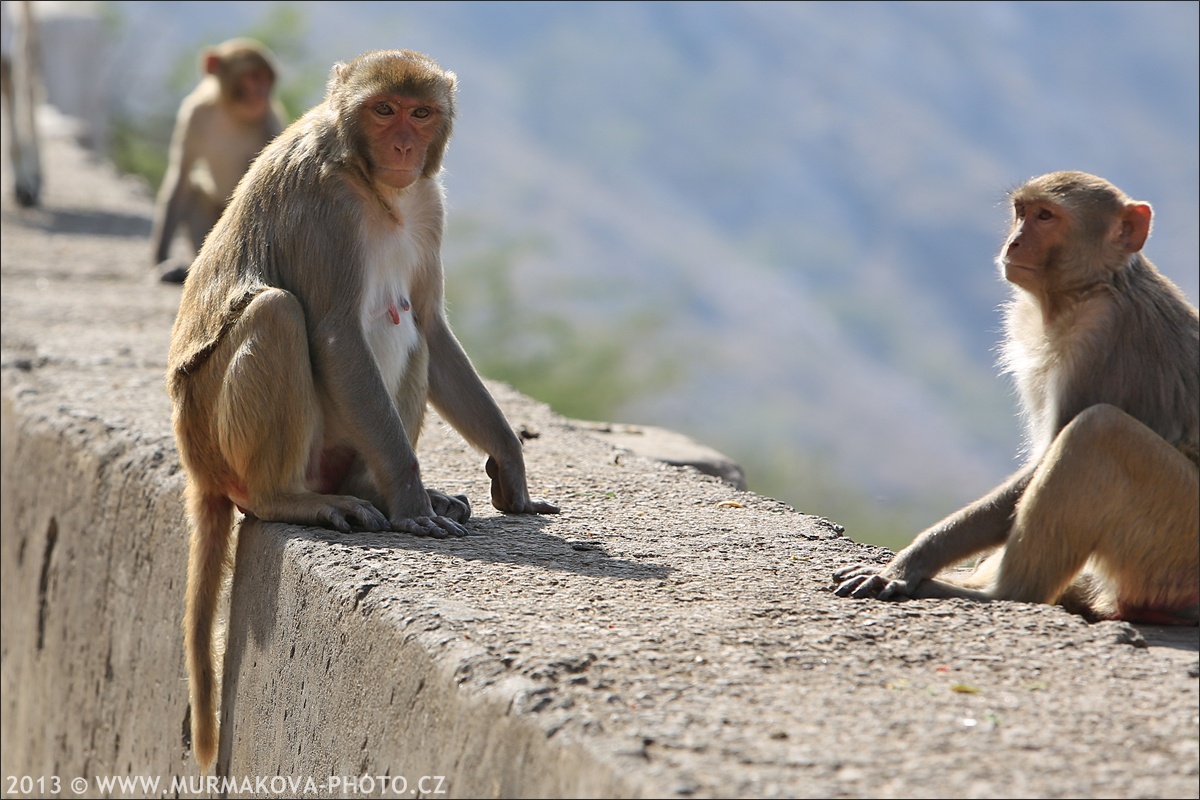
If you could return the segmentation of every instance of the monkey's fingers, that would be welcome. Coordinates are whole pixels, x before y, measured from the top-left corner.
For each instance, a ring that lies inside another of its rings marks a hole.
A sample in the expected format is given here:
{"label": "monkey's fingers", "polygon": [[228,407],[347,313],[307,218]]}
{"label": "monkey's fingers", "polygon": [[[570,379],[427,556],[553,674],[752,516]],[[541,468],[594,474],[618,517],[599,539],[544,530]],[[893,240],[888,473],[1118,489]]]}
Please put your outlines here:
{"label": "monkey's fingers", "polygon": [[519,500],[510,500],[508,495],[494,482],[492,494],[493,504],[497,509],[506,513],[517,514],[555,514],[560,513],[559,506],[543,501],[530,499],[526,494]]}
{"label": "monkey's fingers", "polygon": [[444,516],[437,516],[431,519],[448,534],[454,537],[465,537],[469,534],[467,528],[458,521],[452,518]]}
{"label": "monkey's fingers", "polygon": [[312,493],[287,496],[284,503],[261,504],[252,509],[261,519],[306,524],[316,524],[345,533],[351,533],[354,529],[372,531],[386,530],[388,526],[387,518],[369,502],[349,495],[321,495]]}
{"label": "monkey's fingers", "polygon": [[876,597],[881,590],[887,585],[887,580],[878,574],[857,575],[848,579],[835,589],[835,594],[842,597],[851,597],[860,599]]}
{"label": "monkey's fingers", "polygon": [[366,501],[359,501],[353,508],[349,518],[357,522],[360,527],[370,531],[379,531],[386,530],[388,526],[388,517],[372,504]]}
{"label": "monkey's fingers", "polygon": [[833,578],[839,582],[844,582],[851,578],[868,576],[877,574],[879,570],[878,566],[867,565],[863,564],[856,564],[836,569],[833,574]]}
{"label": "monkey's fingers", "polygon": [[354,521],[336,509],[330,508],[322,517],[322,526],[347,534],[353,533],[356,529],[374,532],[384,529],[386,525],[382,526],[361,520]]}
{"label": "monkey's fingers", "polygon": [[859,577],[855,577],[843,581],[837,585],[834,591],[835,595],[842,597],[850,596],[858,587],[863,582],[864,578]]}

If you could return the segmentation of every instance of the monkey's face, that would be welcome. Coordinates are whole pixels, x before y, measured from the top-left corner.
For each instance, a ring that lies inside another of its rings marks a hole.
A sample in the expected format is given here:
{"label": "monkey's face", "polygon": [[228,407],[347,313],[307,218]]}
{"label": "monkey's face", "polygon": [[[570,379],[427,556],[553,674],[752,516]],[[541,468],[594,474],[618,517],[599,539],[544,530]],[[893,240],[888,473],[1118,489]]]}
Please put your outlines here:
{"label": "monkey's face", "polygon": [[1019,199],[1014,199],[1012,226],[999,257],[1007,280],[1023,288],[1033,290],[1046,280],[1046,270],[1056,263],[1061,246],[1068,236],[1070,224],[1066,209],[1055,203],[1040,199]]}
{"label": "monkey's face", "polygon": [[430,148],[442,133],[442,108],[425,98],[393,94],[378,94],[368,99],[359,107],[360,127],[365,137],[374,179],[391,188],[403,190],[422,176]]}
{"label": "monkey's face", "polygon": [[231,94],[233,112],[242,120],[248,122],[259,122],[265,117],[270,108],[271,95],[275,80],[273,71],[264,66],[244,70],[234,79]]}

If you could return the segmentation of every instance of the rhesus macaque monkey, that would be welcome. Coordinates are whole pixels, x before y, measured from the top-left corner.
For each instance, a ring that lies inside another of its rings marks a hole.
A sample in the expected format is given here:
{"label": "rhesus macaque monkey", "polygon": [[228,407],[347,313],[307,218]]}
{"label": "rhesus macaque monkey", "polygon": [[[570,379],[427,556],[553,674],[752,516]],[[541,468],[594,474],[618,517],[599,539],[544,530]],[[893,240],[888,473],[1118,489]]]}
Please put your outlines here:
{"label": "rhesus macaque monkey", "polygon": [[273,94],[277,73],[273,55],[259,42],[245,38],[231,40],[205,50],[200,61],[204,76],[192,92],[185,97],[178,112],[170,146],[168,168],[158,194],[152,238],[154,264],[163,269],[163,282],[181,283],[187,275],[187,263],[168,264],[173,239],[180,225],[184,224],[191,247],[188,263],[224,210],[239,180],[262,148],[282,131],[285,113]]}
{"label": "rhesus macaque monkey", "polygon": [[414,451],[428,400],[472,445],[485,452],[493,506],[508,513],[555,514],[559,508],[529,496],[521,444],[449,327],[444,310],[440,248],[444,221],[443,191],[439,175],[455,112],[456,77],[425,56],[408,50],[374,51],[333,67],[325,99],[274,140],[255,161],[191,267],[172,334],[167,377],[177,444],[187,478],[186,502],[192,529],[185,623],[194,753],[205,768],[213,761],[217,744],[213,623],[230,536],[234,504],[259,519],[329,527],[342,532],[390,530],[431,537],[464,536],[471,509],[466,499],[425,488]]}
{"label": "rhesus macaque monkey", "polygon": [[[1196,625],[1200,608],[1200,318],[1183,294],[1140,253],[1151,229],[1151,209],[1101,178],[1078,172],[1057,172],[1033,179],[1011,193],[1012,226],[997,261],[1015,294],[1006,311],[1006,338],[1001,363],[1015,376],[1027,418],[1030,455],[1026,466],[986,496],[925,530],[884,568],[861,564],[836,571],[837,595],[886,599],[959,597],[1060,604],[1091,619]],[[1000,547],[964,580],[935,577],[942,569],[994,547]]]}
{"label": "rhesus macaque monkey", "polygon": [[25,208],[39,205],[43,181],[36,124],[36,109],[41,89],[41,58],[38,28],[29,1],[18,3],[20,10],[18,18],[9,19],[9,3],[4,3],[3,38],[0,61],[0,89],[5,107],[9,140],[10,156],[14,174],[14,193],[17,203]]}

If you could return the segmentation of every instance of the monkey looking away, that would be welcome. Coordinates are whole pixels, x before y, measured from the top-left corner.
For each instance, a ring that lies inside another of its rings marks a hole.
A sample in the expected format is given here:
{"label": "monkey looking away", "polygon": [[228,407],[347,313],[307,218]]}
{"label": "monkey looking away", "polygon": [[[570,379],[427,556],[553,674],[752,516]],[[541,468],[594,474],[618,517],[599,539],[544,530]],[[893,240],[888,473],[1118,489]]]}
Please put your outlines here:
{"label": "monkey looking away", "polygon": [[194,754],[205,769],[215,757],[218,742],[214,618],[230,542],[234,506],[262,520],[321,526],[340,531],[390,531],[429,537],[465,536],[471,511],[468,498],[425,487],[415,450],[428,402],[474,447],[485,453],[493,506],[512,514],[551,514],[559,508],[529,496],[522,445],[449,327],[444,306],[441,249],[444,221],[443,189],[439,175],[454,121],[457,78],[426,56],[407,50],[374,51],[332,68],[325,99],[272,141],[254,162],[193,262],[184,286],[168,355],[167,382],[179,455],[186,475],[185,497],[191,532],[185,624]]}
{"label": "monkey looking away", "polygon": [[[1028,463],[994,491],[922,532],[886,566],[854,565],[835,571],[838,596],[879,599],[960,597],[1060,604],[1089,618],[1196,626],[1200,615],[1200,316],[1182,293],[1140,252],[1151,231],[1152,206],[1133,199],[1104,179],[1081,172],[1055,172],[1031,180],[1010,193],[1011,230],[996,261],[1014,294],[1006,309],[1003,363],[1019,389],[1027,423],[1030,448]],[[965,579],[938,572],[986,550],[992,553]]]}

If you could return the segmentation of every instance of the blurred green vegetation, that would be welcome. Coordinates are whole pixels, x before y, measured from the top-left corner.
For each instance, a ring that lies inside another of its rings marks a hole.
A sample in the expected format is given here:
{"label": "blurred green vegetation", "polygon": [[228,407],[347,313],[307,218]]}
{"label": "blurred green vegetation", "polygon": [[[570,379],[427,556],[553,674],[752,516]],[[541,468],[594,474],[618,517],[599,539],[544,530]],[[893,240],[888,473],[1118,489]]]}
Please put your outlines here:
{"label": "blurred green vegetation", "polygon": [[458,216],[448,222],[446,238],[462,254],[446,267],[447,308],[452,327],[480,372],[490,378],[506,382],[571,418],[611,421],[622,405],[639,396],[667,389],[679,376],[678,370],[664,358],[644,362],[631,356],[646,357],[646,348],[638,346],[656,333],[665,321],[661,314],[648,308],[635,309],[616,318],[608,318],[602,330],[560,312],[554,298],[571,287],[556,287],[548,293],[544,287],[519,285],[514,272],[519,261],[540,251],[543,245],[534,238],[508,239],[488,234],[483,224]]}
{"label": "blurred green vegetation", "polygon": [[[848,482],[830,474],[828,466],[830,459],[820,454],[798,452],[793,446],[754,450],[736,458],[743,467],[751,491],[786,502],[799,512],[824,517],[844,527],[846,535],[856,541],[874,544],[898,550],[907,545],[917,533],[937,520],[928,516],[928,512],[915,507],[889,505],[885,508],[879,502]],[[953,510],[947,505],[946,512]]]}

